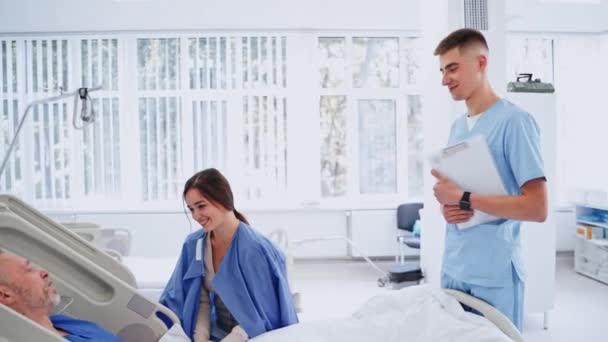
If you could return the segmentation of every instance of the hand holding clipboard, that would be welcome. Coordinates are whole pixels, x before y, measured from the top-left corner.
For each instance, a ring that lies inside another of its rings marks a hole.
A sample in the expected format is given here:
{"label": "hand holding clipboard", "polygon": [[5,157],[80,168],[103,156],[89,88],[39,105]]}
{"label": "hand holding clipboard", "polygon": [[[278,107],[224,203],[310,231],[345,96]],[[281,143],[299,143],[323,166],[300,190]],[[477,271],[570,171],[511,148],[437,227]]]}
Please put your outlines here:
{"label": "hand holding clipboard", "polygon": [[[507,195],[506,189],[498,172],[488,146],[483,136],[475,136],[468,139],[445,148],[431,156],[430,161],[432,167],[450,179],[459,186],[463,190],[484,195]],[[457,225],[459,229],[466,229],[481,224],[500,219],[478,210],[475,210],[473,216],[466,222]]]}

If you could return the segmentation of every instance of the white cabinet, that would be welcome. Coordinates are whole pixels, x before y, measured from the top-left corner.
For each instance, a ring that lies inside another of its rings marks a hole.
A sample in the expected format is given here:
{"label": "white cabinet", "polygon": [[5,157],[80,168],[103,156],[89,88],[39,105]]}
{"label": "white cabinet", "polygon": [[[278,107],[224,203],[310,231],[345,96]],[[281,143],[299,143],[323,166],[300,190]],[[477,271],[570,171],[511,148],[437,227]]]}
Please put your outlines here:
{"label": "white cabinet", "polygon": [[580,204],[576,206],[577,239],[575,245],[575,271],[579,273],[608,284],[608,207],[598,205]]}

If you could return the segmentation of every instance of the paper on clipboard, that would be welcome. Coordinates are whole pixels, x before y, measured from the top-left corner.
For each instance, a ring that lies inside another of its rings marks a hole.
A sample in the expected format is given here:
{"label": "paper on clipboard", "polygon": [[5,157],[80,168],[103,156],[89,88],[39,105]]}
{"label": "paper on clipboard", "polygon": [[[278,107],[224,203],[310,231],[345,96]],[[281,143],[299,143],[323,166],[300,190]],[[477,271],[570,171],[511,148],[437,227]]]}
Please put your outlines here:
{"label": "paper on clipboard", "polygon": [[[466,191],[486,195],[507,195],[506,189],[498,172],[488,146],[484,137],[480,135],[469,138],[461,142],[447,147],[436,153],[431,156],[430,161],[432,167],[455,182],[461,188]],[[475,210],[473,216],[466,222],[457,225],[459,229],[466,229],[481,224],[500,219],[481,211]]]}

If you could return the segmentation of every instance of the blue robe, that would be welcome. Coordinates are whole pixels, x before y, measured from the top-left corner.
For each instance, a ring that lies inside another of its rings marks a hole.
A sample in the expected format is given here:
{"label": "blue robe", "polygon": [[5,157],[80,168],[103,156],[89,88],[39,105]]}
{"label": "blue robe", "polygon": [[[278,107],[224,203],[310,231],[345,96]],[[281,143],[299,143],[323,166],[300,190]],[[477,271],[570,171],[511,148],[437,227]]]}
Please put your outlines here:
{"label": "blue robe", "polygon": [[[241,222],[212,282],[212,288],[220,297],[228,309],[251,339],[263,333],[297,323],[298,321],[287,279],[285,258],[269,240],[253,230],[250,226]],[[174,271],[159,301],[172,310],[179,318],[186,333],[192,340],[199,309],[201,289],[204,276],[203,260],[206,232],[200,230],[189,235],[183,245],[181,254]]]}

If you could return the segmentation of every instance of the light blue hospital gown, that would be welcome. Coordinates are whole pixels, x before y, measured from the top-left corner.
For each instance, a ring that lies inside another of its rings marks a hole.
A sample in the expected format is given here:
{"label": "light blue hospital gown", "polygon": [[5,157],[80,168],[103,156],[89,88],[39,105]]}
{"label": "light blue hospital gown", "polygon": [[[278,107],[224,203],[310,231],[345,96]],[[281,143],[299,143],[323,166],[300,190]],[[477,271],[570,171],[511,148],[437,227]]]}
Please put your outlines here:
{"label": "light blue hospital gown", "polygon": [[[442,275],[442,286],[467,292],[490,303],[506,315],[521,331],[523,315],[523,282],[525,278],[521,256],[520,221],[502,219],[497,221],[480,225],[460,231],[455,224],[448,224],[447,228]],[[539,130],[538,125],[530,114],[504,99],[500,99],[486,111],[479,118],[473,127],[469,131],[466,114],[456,120],[452,126],[448,144],[454,144],[475,135],[481,135],[485,137],[499,173],[509,195],[519,195],[521,187],[528,181],[539,178],[544,178],[543,164],[541,156]]]}
{"label": "light blue hospital gown", "polygon": [[92,322],[86,321],[63,315],[52,315],[50,319],[54,327],[69,333],[71,333],[63,338],[69,341],[78,342],[92,341],[101,342],[121,342],[121,340],[110,332],[102,327]]}

